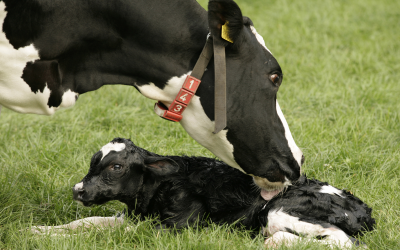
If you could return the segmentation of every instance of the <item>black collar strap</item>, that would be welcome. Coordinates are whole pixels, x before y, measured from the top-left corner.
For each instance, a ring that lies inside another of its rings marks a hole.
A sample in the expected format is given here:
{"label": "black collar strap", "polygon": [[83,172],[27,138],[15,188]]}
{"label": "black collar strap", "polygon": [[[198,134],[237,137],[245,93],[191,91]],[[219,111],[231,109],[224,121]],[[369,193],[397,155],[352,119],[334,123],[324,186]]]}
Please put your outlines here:
{"label": "black collar strap", "polygon": [[215,74],[215,128],[214,133],[217,133],[226,127],[226,74],[225,51],[225,46],[222,40],[218,39],[211,39],[209,36],[198,60],[191,74],[187,76],[179,92],[174,100],[168,108],[163,103],[159,102],[155,104],[154,109],[156,114],[165,119],[176,122],[181,120],[183,112],[189,104],[192,98],[196,92],[206,68],[214,52]]}

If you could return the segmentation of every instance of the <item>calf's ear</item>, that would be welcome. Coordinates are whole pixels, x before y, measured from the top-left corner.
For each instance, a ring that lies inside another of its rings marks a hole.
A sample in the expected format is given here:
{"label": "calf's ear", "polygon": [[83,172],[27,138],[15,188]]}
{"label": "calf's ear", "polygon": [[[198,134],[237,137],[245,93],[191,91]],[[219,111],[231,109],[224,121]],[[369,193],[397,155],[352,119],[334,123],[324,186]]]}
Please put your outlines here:
{"label": "calf's ear", "polygon": [[147,157],[144,161],[145,166],[145,170],[147,170],[151,172],[157,176],[163,176],[175,173],[179,170],[179,166],[176,162],[169,158],[165,157],[156,157],[150,156],[152,157]]}
{"label": "calf's ear", "polygon": [[243,17],[240,9],[236,3],[232,0],[210,0],[208,4],[208,18],[209,26],[211,34],[215,37],[221,38],[229,42],[234,43],[237,39],[240,33],[243,28]]}

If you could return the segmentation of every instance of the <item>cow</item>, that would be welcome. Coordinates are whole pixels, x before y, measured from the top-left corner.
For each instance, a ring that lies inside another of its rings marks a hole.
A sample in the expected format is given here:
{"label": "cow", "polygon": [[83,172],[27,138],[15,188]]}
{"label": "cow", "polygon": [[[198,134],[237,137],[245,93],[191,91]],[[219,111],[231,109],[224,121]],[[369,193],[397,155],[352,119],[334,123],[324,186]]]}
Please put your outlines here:
{"label": "cow", "polygon": [[309,179],[304,175],[286,189],[267,202],[261,197],[250,176],[246,175],[222,162],[211,158],[182,156],[162,156],[138,147],[130,139],[116,138],[93,155],[88,173],[82,180],[73,187],[73,199],[86,206],[103,204],[112,200],[118,200],[126,204],[128,209],[124,216],[114,217],[89,217],[64,225],[52,227],[32,227],[33,233],[54,233],[56,228],[58,233],[64,233],[65,229],[78,229],[82,226],[110,226],[121,225],[126,217],[137,217],[144,219],[148,217],[157,218],[157,227],[163,230],[184,228],[188,226],[207,226],[211,222],[219,224],[229,224],[236,230],[245,228],[255,235],[261,230],[267,238],[266,244],[274,246],[286,241],[292,242],[300,236],[309,236],[307,240],[323,239],[322,243],[349,247],[359,242],[353,237],[373,229],[375,221],[371,216],[372,209],[348,191],[338,189],[325,182]]}
{"label": "cow", "polygon": [[[302,152],[295,143],[277,100],[277,92],[283,80],[282,68],[265,45],[263,38],[258,34],[251,20],[243,16],[239,7],[233,0],[209,0],[207,13],[195,0],[173,0],[167,1],[145,0],[90,0],[86,1],[74,0],[46,1],[0,0],[0,21],[2,28],[0,35],[0,105],[16,111],[26,113],[51,114],[61,107],[72,106],[81,94],[98,89],[102,86],[118,84],[133,86],[144,96],[158,101],[167,107],[173,102],[185,79],[190,74],[209,36],[225,46],[226,61],[227,125],[222,131],[214,134],[214,81],[215,69],[213,60],[208,64],[197,92],[184,112],[180,123],[190,136],[230,166],[252,176],[264,198],[268,199],[298,179],[304,158]],[[229,41],[224,40],[221,35],[224,26]]]}

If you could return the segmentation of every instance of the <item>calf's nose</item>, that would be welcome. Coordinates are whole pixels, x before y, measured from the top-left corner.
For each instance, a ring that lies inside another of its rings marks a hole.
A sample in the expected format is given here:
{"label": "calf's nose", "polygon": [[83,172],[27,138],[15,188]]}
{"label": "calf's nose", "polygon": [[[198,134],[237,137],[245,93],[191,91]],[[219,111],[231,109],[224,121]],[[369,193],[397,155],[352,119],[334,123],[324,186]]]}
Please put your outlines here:
{"label": "calf's nose", "polygon": [[83,182],[81,182],[77,184],[72,188],[73,192],[73,199],[76,200],[81,200],[83,195],[85,192],[84,188],[83,187]]}

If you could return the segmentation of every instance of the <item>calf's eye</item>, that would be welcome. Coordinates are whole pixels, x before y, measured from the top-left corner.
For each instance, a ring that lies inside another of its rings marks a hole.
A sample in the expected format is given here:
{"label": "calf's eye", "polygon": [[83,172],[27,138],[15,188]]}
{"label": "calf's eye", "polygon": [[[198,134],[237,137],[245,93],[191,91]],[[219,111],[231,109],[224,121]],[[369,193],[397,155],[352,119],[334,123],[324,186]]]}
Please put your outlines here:
{"label": "calf's eye", "polygon": [[273,74],[270,76],[270,80],[277,86],[279,86],[281,82],[281,77],[277,74]]}
{"label": "calf's eye", "polygon": [[117,164],[114,165],[110,168],[113,170],[119,170],[123,167],[121,165]]}

